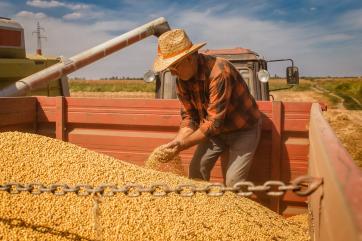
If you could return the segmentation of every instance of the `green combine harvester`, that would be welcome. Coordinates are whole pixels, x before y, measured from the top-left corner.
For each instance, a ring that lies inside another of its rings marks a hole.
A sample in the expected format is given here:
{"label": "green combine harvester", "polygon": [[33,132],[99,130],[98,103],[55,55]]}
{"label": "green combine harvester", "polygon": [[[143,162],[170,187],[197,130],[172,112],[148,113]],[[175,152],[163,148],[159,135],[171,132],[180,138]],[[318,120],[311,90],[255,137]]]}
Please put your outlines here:
{"label": "green combine harvester", "polygon": [[[69,91],[67,75],[96,61],[150,36],[159,36],[170,29],[166,19],[162,17],[154,20],[134,29],[69,58],[46,57],[42,55],[39,46],[36,56],[25,55],[24,31],[21,25],[15,21],[7,18],[0,18],[0,97],[27,96],[25,95],[69,96]],[[39,34],[39,24],[37,31]],[[38,34],[38,42],[40,37]]]}
{"label": "green combine harvester", "polygon": [[[28,54],[25,49],[24,30],[20,24],[13,20],[0,17],[0,90],[13,83],[26,77],[49,67],[62,61],[60,57],[47,56],[43,56],[38,48],[37,54]],[[44,82],[40,88],[27,93],[27,95],[37,95],[50,96],[69,95],[69,91],[66,82],[66,78],[60,78]]]}

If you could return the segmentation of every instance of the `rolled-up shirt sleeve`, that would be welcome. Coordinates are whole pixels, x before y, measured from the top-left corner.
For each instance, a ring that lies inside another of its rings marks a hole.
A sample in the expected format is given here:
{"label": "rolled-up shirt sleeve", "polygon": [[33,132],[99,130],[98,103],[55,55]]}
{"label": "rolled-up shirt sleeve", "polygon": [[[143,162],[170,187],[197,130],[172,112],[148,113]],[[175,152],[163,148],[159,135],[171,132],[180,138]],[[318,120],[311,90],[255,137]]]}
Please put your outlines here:
{"label": "rolled-up shirt sleeve", "polygon": [[190,93],[188,93],[185,89],[185,87],[181,80],[177,80],[176,82],[177,86],[176,91],[178,98],[181,103],[181,121],[180,128],[182,128],[187,127],[192,129],[195,130],[199,127],[199,119],[198,112],[194,105],[192,103]]}
{"label": "rolled-up shirt sleeve", "polygon": [[206,119],[201,122],[200,127],[200,131],[204,133],[204,135],[208,137],[216,135],[220,133],[224,124],[225,118],[230,100],[232,87],[230,78],[225,77],[221,72],[218,76],[210,80],[209,91],[209,105],[207,109],[207,115]]}

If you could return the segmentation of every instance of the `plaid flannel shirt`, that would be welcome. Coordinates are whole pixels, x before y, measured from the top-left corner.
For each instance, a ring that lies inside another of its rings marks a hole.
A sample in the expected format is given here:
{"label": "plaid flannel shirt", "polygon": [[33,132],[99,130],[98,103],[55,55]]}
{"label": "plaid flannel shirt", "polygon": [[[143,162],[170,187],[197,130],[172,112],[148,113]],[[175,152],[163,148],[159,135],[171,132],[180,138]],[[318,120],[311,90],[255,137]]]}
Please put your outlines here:
{"label": "plaid flannel shirt", "polygon": [[251,95],[247,86],[241,75],[231,63],[224,59],[198,53],[198,72],[195,77],[189,80],[185,81],[177,79],[177,87],[176,89],[178,98],[182,104],[181,113],[182,120],[181,127],[188,127],[195,130],[198,128],[208,137],[223,133],[249,128],[253,126],[261,116],[261,114],[252,95]]}

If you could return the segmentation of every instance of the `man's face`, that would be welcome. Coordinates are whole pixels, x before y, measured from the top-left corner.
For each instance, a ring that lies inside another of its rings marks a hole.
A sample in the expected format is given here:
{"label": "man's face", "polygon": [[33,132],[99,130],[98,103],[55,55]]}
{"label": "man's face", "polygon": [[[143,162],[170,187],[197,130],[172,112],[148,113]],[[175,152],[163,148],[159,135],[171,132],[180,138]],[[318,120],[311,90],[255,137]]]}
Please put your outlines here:
{"label": "man's face", "polygon": [[179,62],[169,67],[171,74],[178,76],[180,80],[189,80],[196,74],[197,70],[197,54],[193,54],[188,56]]}

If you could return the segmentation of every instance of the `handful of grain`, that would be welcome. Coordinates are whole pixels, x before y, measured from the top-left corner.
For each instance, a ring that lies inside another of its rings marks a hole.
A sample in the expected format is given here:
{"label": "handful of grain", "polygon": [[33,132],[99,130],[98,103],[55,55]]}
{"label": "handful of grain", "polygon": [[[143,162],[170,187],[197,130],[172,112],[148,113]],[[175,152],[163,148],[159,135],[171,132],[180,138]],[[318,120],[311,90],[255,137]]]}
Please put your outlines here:
{"label": "handful of grain", "polygon": [[[0,240],[138,240],[248,240],[285,240],[302,241],[309,240],[309,236],[297,222],[290,221],[249,199],[240,197],[228,192],[220,197],[211,197],[200,193],[192,197],[186,198],[173,193],[163,197],[155,197],[145,192],[139,197],[131,198],[119,193],[112,197],[104,197],[99,202],[91,196],[78,196],[72,193],[61,196],[50,194],[31,195],[27,193],[15,194],[0,191]],[[103,183],[113,183],[120,186],[130,183],[137,183],[147,186],[160,181],[172,187],[181,184],[192,184],[199,187],[208,184],[190,180],[170,173],[165,173],[143,168],[64,142],[38,135],[13,132],[0,133],[0,184],[11,181],[25,183],[42,183],[46,185],[57,183],[99,185]],[[92,219],[96,213],[97,223]],[[93,211],[95,200],[98,206]]]}
{"label": "handful of grain", "polygon": [[185,175],[184,169],[182,165],[182,161],[180,156],[178,154],[176,155],[175,156],[171,149],[167,148],[166,149],[164,145],[158,147],[153,151],[145,162],[145,167],[148,168],[152,169],[166,172],[170,172],[179,175]]}

